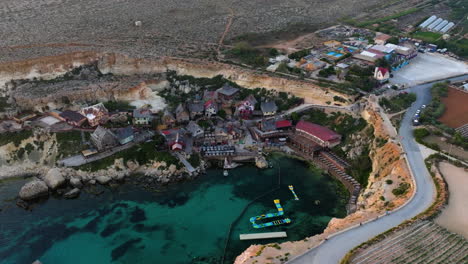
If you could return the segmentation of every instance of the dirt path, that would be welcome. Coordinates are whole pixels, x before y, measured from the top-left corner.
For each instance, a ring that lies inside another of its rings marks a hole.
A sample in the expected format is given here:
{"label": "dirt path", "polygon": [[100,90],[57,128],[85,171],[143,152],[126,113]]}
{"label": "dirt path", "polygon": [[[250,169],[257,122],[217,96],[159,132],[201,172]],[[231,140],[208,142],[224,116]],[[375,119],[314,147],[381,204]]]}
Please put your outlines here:
{"label": "dirt path", "polygon": [[229,8],[230,13],[228,17],[228,21],[226,25],[225,29],[219,41],[217,51],[218,56],[219,58],[221,48],[222,48],[224,44],[224,40],[226,36],[229,32],[231,26],[235,15],[234,10],[231,8]]}
{"label": "dirt path", "polygon": [[448,185],[450,196],[448,205],[443,210],[440,216],[436,218],[435,222],[451,231],[462,235],[468,239],[468,201],[466,198],[466,193],[468,193],[468,172],[464,171],[464,169],[442,161],[440,164],[440,169]]}

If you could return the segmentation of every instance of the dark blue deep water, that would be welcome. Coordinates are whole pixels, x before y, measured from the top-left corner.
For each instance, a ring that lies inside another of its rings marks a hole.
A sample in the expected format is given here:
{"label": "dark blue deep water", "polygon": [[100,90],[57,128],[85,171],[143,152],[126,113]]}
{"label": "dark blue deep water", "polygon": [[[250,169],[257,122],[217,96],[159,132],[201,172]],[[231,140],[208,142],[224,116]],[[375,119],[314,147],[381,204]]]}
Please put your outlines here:
{"label": "dark blue deep water", "polygon": [[[312,168],[305,162],[280,156],[273,156],[270,160],[274,168],[262,170],[247,166],[233,170],[228,177],[222,177],[222,170],[212,169],[205,175],[192,181],[173,184],[151,191],[130,183],[114,188],[108,187],[95,187],[105,190],[100,196],[84,191],[78,199],[70,200],[54,197],[35,205],[30,212],[16,207],[14,198],[25,180],[19,179],[0,182],[0,264],[29,264],[38,259],[46,264],[131,263],[147,264],[162,263],[219,263],[223,255],[229,226],[252,200],[277,186],[279,169],[281,173],[280,189],[252,203],[236,223],[230,236],[226,258],[228,264],[251,243],[239,241],[239,233],[287,231],[289,238],[264,241],[256,241],[252,243],[295,240],[322,232],[331,218],[344,216],[346,200],[342,187],[329,177]],[[280,199],[287,217],[293,221],[289,226],[254,229],[248,220],[252,216],[276,211],[273,199]],[[291,183],[301,200],[295,201],[288,188]]]}

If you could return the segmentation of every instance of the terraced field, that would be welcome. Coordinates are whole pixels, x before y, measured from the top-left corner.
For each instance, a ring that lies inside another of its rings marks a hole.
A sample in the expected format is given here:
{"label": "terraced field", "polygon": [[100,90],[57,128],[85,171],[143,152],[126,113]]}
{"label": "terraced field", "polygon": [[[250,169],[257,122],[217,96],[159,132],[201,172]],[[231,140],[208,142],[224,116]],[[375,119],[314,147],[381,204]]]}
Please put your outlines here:
{"label": "terraced field", "polygon": [[378,243],[359,252],[352,258],[351,263],[356,264],[366,264],[387,263],[404,264],[408,263],[415,264],[426,264],[430,263],[439,264],[455,264],[468,263],[468,242],[461,236],[457,234],[451,233],[442,227],[430,221],[421,221],[390,236]]}

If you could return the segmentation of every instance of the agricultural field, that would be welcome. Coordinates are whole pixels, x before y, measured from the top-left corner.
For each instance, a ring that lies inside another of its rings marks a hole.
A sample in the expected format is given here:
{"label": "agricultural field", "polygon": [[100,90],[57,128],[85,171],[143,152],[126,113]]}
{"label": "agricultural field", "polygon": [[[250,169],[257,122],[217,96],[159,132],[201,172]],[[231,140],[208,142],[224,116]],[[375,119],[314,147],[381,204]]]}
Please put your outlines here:
{"label": "agricultural field", "polygon": [[445,263],[466,263],[468,256],[468,242],[461,236],[450,232],[431,221],[420,221],[400,231],[394,233],[390,235],[385,239],[373,245],[358,252],[352,259],[350,263],[357,264],[391,263],[408,264]]}
{"label": "agricultural field", "polygon": [[462,91],[454,88],[448,88],[448,97],[442,97],[441,100],[445,106],[445,110],[442,116],[438,120],[444,124],[452,128],[456,128],[468,123],[468,93]]}
{"label": "agricultural field", "polygon": [[433,43],[435,42],[442,37],[442,34],[433,32],[418,31],[412,34],[413,39],[414,38],[422,40],[426,42]]}

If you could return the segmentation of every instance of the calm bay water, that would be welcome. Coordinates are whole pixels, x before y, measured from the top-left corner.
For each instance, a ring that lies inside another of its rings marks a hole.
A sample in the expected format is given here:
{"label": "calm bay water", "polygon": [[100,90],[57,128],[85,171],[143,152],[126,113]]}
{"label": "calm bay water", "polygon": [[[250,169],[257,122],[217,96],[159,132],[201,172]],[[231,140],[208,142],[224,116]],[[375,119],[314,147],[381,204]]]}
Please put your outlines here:
{"label": "calm bay water", "polygon": [[[19,180],[0,183],[0,264],[32,263],[36,258],[46,264],[131,263],[219,263],[223,254],[229,226],[252,200],[277,186],[279,166],[281,173],[281,184],[280,189],[252,203],[235,224],[230,237],[227,254],[227,264],[252,243],[279,242],[289,240],[297,240],[323,231],[332,216],[344,217],[346,200],[341,187],[329,177],[309,168],[305,162],[274,155],[270,160],[273,165],[271,169],[261,170],[248,166],[231,171],[229,177],[223,177],[221,170],[214,169],[194,181],[174,184],[162,188],[156,192],[147,190],[132,184],[125,184],[116,188],[104,188],[104,193],[98,196],[83,191],[79,199],[67,200],[53,197],[35,206],[31,212],[15,207],[13,198],[25,180]],[[280,199],[285,213],[292,221],[291,225],[259,229],[254,229],[249,222],[249,217],[276,211],[273,199]],[[252,242],[239,241],[239,233],[270,232],[286,230],[289,238]],[[288,188],[291,183],[300,199],[296,202]]]}

